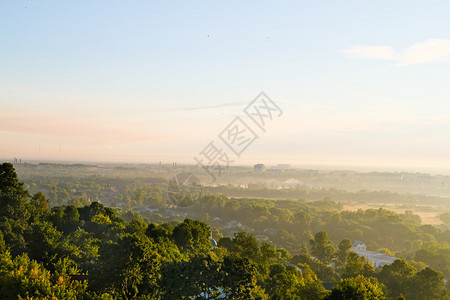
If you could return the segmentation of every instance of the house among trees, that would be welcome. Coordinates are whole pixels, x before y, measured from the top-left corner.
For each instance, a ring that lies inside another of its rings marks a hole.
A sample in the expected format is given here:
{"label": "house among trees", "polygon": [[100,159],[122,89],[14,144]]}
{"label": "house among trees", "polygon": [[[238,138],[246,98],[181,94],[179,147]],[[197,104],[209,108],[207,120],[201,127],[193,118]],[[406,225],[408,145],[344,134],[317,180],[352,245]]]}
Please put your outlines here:
{"label": "house among trees", "polygon": [[375,268],[389,264],[393,263],[398,258],[391,256],[382,253],[370,251],[367,251],[367,246],[363,243],[359,241],[354,241],[353,246],[354,247],[350,250],[356,253],[361,257],[363,256],[367,258],[367,260],[372,261]]}

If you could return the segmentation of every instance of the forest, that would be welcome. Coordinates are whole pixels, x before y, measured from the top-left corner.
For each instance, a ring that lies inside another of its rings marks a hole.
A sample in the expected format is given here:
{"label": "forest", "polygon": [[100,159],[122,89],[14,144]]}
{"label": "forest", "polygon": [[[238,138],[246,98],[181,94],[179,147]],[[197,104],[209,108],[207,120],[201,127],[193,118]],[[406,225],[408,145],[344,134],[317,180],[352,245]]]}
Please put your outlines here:
{"label": "forest", "polygon": [[[351,211],[344,210],[341,203],[328,198],[311,201],[304,199],[268,199],[244,197],[235,198],[216,191],[206,189],[187,205],[181,206],[165,202],[162,185],[163,179],[126,186],[110,183],[101,185],[92,180],[94,190],[105,191],[118,199],[113,206],[108,206],[85,194],[62,200],[56,188],[53,195],[48,195],[21,181],[12,164],[3,163],[0,167],[0,299],[7,299],[449,299],[445,278],[450,278],[450,231],[445,227],[422,225],[421,218],[411,212],[397,213],[382,208]],[[397,258],[394,262],[377,267],[367,258],[352,251],[355,241],[363,241],[369,250],[380,252]],[[89,183],[89,177],[79,180]],[[76,183],[66,185],[75,189]]]}

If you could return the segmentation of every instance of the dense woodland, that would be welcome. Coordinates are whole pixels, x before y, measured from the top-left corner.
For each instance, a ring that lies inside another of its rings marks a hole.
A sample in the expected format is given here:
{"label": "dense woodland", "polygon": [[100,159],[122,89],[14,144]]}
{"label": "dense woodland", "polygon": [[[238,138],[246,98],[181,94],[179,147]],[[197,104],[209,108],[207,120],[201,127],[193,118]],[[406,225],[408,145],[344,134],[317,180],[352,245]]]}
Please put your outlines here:
{"label": "dense woodland", "polygon": [[[235,198],[213,191],[204,192],[187,207],[175,207],[164,200],[163,188],[156,181],[120,186],[120,181],[96,186],[95,178],[90,182],[104,198],[109,192],[121,206],[108,207],[89,196],[60,198],[58,185],[49,196],[21,183],[12,165],[4,162],[0,168],[0,299],[281,299],[447,299],[449,295],[443,280],[450,277],[450,231],[421,223],[420,217],[411,213],[399,214],[383,209],[343,211],[340,204],[327,198],[318,201],[248,198]],[[350,251],[354,240],[364,241],[370,249],[399,257],[394,263],[375,269],[370,261]],[[156,210],[139,213],[130,208],[149,205]],[[69,194],[77,183],[66,182]],[[82,184],[89,184],[89,178],[80,178]]]}

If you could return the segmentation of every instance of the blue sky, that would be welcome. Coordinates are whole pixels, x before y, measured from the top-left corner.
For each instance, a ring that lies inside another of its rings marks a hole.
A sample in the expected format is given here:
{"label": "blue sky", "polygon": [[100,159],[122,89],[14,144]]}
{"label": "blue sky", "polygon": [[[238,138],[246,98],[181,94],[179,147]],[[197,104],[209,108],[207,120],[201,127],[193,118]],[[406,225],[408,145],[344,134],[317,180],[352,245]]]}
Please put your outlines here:
{"label": "blue sky", "polygon": [[450,146],[450,34],[449,3],[445,1],[139,1],[128,2],[122,1],[31,1],[1,1],[0,7],[0,157],[6,159],[85,160],[151,162],[162,160],[189,162],[237,116],[243,116],[243,109],[261,91],[265,91],[284,111],[283,116],[271,123],[267,130],[235,163],[250,164],[255,162],[290,163],[305,166],[365,167],[375,169],[438,169],[448,173]]}

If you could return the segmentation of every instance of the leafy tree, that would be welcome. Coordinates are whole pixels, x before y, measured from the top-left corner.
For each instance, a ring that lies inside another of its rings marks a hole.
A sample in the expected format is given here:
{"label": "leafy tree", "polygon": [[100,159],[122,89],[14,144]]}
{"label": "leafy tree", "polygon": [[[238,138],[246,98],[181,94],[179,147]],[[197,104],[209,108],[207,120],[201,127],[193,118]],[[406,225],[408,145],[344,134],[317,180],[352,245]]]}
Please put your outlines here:
{"label": "leafy tree", "polygon": [[256,278],[257,270],[256,265],[246,258],[242,258],[234,256],[227,256],[224,260],[220,270],[221,276],[221,283],[225,297],[229,299],[256,299],[254,292],[257,290]]}
{"label": "leafy tree", "polygon": [[301,255],[296,255],[291,259],[291,263],[298,265],[298,264],[307,265],[317,276],[321,281],[328,282],[334,282],[340,279],[339,278],[335,270],[332,266],[325,264],[318,260],[313,259],[309,256]]}
{"label": "leafy tree", "polygon": [[49,210],[49,208],[50,200],[46,198],[45,194],[40,191],[33,195],[30,201],[30,202],[39,214],[44,214],[48,212]]}
{"label": "leafy tree", "polygon": [[266,281],[264,286],[267,294],[269,295],[269,299],[301,299],[300,294],[300,287],[304,286],[304,284],[301,272],[297,270],[294,266],[285,265],[281,264],[274,264],[270,266],[270,270],[269,277]]}
{"label": "leafy tree", "polygon": [[301,269],[304,285],[299,287],[299,294],[301,299],[308,300],[322,300],[328,293],[322,284],[318,279],[316,274],[312,271],[308,265],[304,264],[298,264],[298,267]]}
{"label": "leafy tree", "polygon": [[337,265],[340,266],[344,264],[346,262],[347,256],[350,252],[350,250],[353,246],[352,241],[348,239],[345,239],[341,240],[338,246],[336,261]]}
{"label": "leafy tree", "polygon": [[390,264],[384,265],[377,277],[381,283],[385,285],[387,288],[391,297],[398,297],[402,294],[406,294],[406,293],[410,287],[410,283],[412,278],[416,273],[416,269],[409,264],[403,260],[399,259]]}
{"label": "leafy tree", "polygon": [[145,222],[142,221],[137,219],[133,219],[132,221],[126,224],[126,228],[125,230],[127,233],[134,234],[134,233],[139,234],[145,234],[148,226]]}
{"label": "leafy tree", "polygon": [[156,241],[160,238],[172,238],[174,227],[171,223],[165,223],[161,225],[158,225],[154,223],[150,223],[147,228],[145,234],[149,237]]}
{"label": "leafy tree", "polygon": [[[292,258],[290,254],[286,249],[282,248],[277,248],[276,251],[277,258],[280,262],[281,261],[287,262]],[[272,248],[274,247],[272,246],[271,246]]]}
{"label": "leafy tree", "polygon": [[328,300],[383,300],[387,299],[383,291],[382,287],[375,278],[367,278],[361,275],[353,278],[343,279],[337,286],[333,288],[331,294],[324,299]]}
{"label": "leafy tree", "polygon": [[71,272],[76,272],[76,268],[68,268],[67,262],[60,261],[56,266],[56,271],[52,273],[44,268],[43,266],[34,260],[30,260],[26,253],[18,256],[13,259],[9,252],[5,252],[0,255],[0,299],[75,299],[83,297],[86,293],[87,282],[74,282],[70,280]]}
{"label": "leafy tree", "polygon": [[27,190],[23,189],[23,182],[19,182],[17,175],[14,169],[12,164],[8,163],[4,163],[0,165],[0,218],[5,217],[10,218],[16,220],[25,220],[29,217],[29,213],[27,209],[27,200],[30,196]]}
{"label": "leafy tree", "polygon": [[343,272],[342,277],[343,278],[355,277],[359,275],[362,275],[366,277],[371,277],[375,275],[375,271],[373,267],[364,256],[360,257],[357,253],[351,252],[347,255],[347,259],[343,268]]}
{"label": "leafy tree", "polygon": [[92,272],[92,287],[97,291],[107,292],[126,297],[135,297],[140,293],[149,294],[153,294],[157,292],[157,276],[159,269],[160,258],[154,249],[149,239],[144,235],[126,234],[115,243],[107,243],[102,245],[98,262]]}
{"label": "leafy tree", "polygon": [[307,246],[307,242],[305,241],[303,241],[301,245],[300,252],[301,255],[308,257],[310,257],[310,254]]}
{"label": "leafy tree", "polygon": [[415,275],[411,283],[410,289],[412,292],[408,298],[410,299],[417,300],[422,299],[420,300],[449,299],[448,293],[444,285],[444,278],[442,273],[436,271],[428,267],[423,270],[415,274]]}
{"label": "leafy tree", "polygon": [[69,234],[77,230],[80,225],[82,225],[80,222],[80,215],[78,210],[75,206],[71,205],[67,205],[64,210],[63,221],[63,231],[67,234]]}
{"label": "leafy tree", "polygon": [[173,238],[175,242],[178,246],[182,252],[189,253],[193,255],[204,254],[208,253],[211,248],[211,243],[209,238],[211,233],[209,226],[204,223],[200,221],[196,221],[189,219],[185,219],[184,221],[176,226],[173,231]]}
{"label": "leafy tree", "polygon": [[0,254],[6,251],[7,250],[7,246],[4,240],[3,232],[0,229]]}
{"label": "leafy tree", "polygon": [[228,237],[222,237],[218,242],[218,247],[220,247],[228,250],[229,251],[234,251],[234,243],[232,238]]}
{"label": "leafy tree", "polygon": [[359,275],[363,272],[364,268],[364,264],[361,259],[359,255],[354,252],[350,252],[347,256],[347,258],[344,267],[344,271],[342,277],[343,278],[355,277]]}
{"label": "leafy tree", "polygon": [[43,222],[34,223],[30,225],[26,232],[27,248],[30,258],[43,262],[48,266],[56,256],[56,250],[58,246],[60,237],[61,237],[62,233],[57,230],[50,222],[43,221]]}
{"label": "leafy tree", "polygon": [[64,236],[59,245],[58,252],[61,257],[67,257],[75,261],[78,266],[85,272],[90,272],[95,266],[98,260],[99,256],[99,245],[101,244],[101,240],[95,237],[94,233],[88,233],[83,229],[79,228],[78,230],[72,233],[67,236]]}
{"label": "leafy tree", "polygon": [[220,289],[221,281],[219,270],[221,264],[212,260],[210,257],[201,257],[192,259],[189,261],[183,261],[165,264],[161,271],[161,275],[160,286],[162,290],[163,299],[195,299],[204,297],[213,299],[221,295]]}
{"label": "leafy tree", "polygon": [[249,259],[254,259],[258,257],[259,255],[259,243],[257,239],[251,234],[246,232],[240,232],[236,234],[235,235],[232,241],[233,241],[232,251],[239,254],[240,256],[245,257]]}
{"label": "leafy tree", "polygon": [[23,183],[18,180],[17,175],[11,163],[4,163],[0,165],[0,229],[3,233],[5,241],[10,247],[13,255],[17,255],[25,251],[26,246],[25,243],[24,232],[28,225],[28,220],[30,216],[30,211],[28,205],[28,199],[30,196],[27,190],[24,190]]}
{"label": "leafy tree", "polygon": [[12,255],[17,255],[26,251],[26,243],[24,235],[28,225],[24,220],[16,220],[9,218],[4,217],[0,222],[0,229],[3,233],[4,238],[5,242],[11,251]]}
{"label": "leafy tree", "polygon": [[321,232],[316,233],[313,239],[310,240],[312,255],[325,264],[329,264],[333,259],[335,257],[336,251],[327,232],[323,231],[319,231]]}

